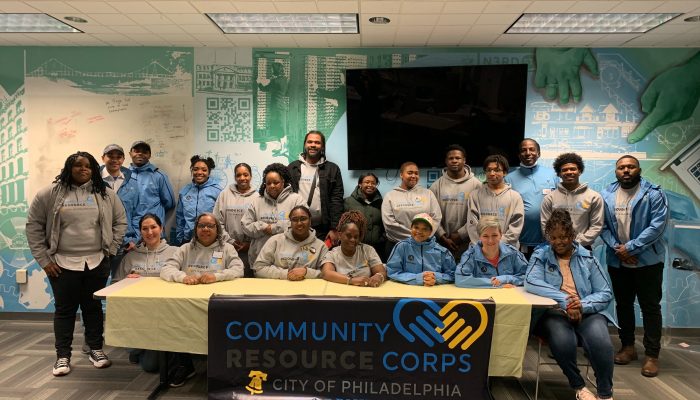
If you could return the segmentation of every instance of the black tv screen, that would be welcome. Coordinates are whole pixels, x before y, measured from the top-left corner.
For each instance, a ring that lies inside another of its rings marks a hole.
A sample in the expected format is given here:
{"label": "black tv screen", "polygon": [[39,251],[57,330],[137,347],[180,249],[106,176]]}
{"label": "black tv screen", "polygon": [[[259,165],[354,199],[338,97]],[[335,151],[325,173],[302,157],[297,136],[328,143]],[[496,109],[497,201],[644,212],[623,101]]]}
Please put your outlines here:
{"label": "black tv screen", "polygon": [[501,154],[507,157],[511,165],[518,165],[518,145],[524,136],[527,78],[527,64],[511,65],[464,66],[346,70],[348,166],[352,170],[383,169],[396,169],[405,161],[415,161],[420,168],[435,168],[444,166],[445,147],[451,144],[460,144],[466,149],[467,163],[478,167],[489,154]]}

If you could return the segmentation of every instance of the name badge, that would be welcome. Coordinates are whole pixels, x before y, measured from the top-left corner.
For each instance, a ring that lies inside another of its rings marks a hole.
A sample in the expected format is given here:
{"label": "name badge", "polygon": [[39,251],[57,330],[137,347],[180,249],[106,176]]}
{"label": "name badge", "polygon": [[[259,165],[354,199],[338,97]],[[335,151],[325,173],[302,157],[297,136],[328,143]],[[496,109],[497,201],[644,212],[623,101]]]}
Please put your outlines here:
{"label": "name badge", "polygon": [[215,258],[223,258],[223,252],[221,251],[214,251],[212,257]]}
{"label": "name badge", "polygon": [[549,194],[552,190],[553,189],[547,188],[546,188],[542,190],[542,194],[545,195]]}

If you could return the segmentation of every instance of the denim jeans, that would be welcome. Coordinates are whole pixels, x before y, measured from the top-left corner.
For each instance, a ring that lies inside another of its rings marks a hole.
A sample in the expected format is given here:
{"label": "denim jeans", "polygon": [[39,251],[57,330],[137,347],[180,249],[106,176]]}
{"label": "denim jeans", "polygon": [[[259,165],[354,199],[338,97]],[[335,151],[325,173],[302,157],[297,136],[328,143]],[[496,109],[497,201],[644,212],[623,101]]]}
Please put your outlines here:
{"label": "denim jeans", "polygon": [[579,389],[585,386],[585,382],[576,364],[577,354],[577,345],[580,343],[588,357],[596,377],[598,397],[606,399],[612,397],[612,382],[614,365],[613,361],[614,351],[607,328],[607,318],[600,314],[588,314],[584,315],[581,322],[577,324],[573,323],[558,310],[548,310],[539,320],[535,329],[535,333],[547,341],[553,355],[569,382],[570,388]]}
{"label": "denim jeans", "polygon": [[91,349],[103,349],[103,317],[102,302],[93,298],[93,293],[105,287],[110,271],[109,257],[105,257],[99,265],[90,271],[86,266],[84,271],[74,271],[61,268],[61,273],[56,277],[49,277],[49,281],[53,291],[55,307],[54,320],[54,332],[57,357],[71,358],[72,343],[77,311],[80,308],[85,329],[85,340]]}
{"label": "denim jeans", "polygon": [[618,331],[622,346],[632,346],[635,342],[635,320],[634,307],[635,297],[638,301],[641,309],[644,331],[643,344],[645,348],[645,355],[658,359],[661,346],[662,328],[662,317],[661,308],[663,273],[663,263],[635,268],[618,267],[608,267],[616,302],[616,309],[618,321],[620,327]]}

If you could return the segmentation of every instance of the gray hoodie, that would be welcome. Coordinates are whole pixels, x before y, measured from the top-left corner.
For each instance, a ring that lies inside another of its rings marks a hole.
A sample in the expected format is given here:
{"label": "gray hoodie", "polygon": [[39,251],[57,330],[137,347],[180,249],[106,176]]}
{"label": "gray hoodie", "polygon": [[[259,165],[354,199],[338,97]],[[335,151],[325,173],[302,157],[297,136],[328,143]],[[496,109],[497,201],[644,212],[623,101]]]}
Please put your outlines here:
{"label": "gray hoodie", "polygon": [[250,206],[243,215],[241,222],[245,234],[251,238],[251,244],[248,252],[250,265],[254,265],[256,259],[261,248],[270,237],[264,230],[268,224],[272,226],[272,235],[282,233],[289,227],[289,213],[291,209],[298,205],[305,205],[305,202],[299,194],[293,192],[291,186],[286,186],[275,200],[265,192],[263,196],[256,197]]}
{"label": "gray hoodie", "polygon": [[392,241],[397,242],[407,238],[411,236],[410,228],[413,217],[417,214],[422,213],[428,213],[437,224],[441,224],[442,214],[438,201],[433,192],[418,185],[413,186],[409,191],[400,187],[396,187],[384,197],[382,205],[382,221],[384,225],[387,238]]}
{"label": "gray hoodie", "polygon": [[541,227],[543,233],[547,221],[551,215],[554,208],[561,208],[566,210],[570,213],[574,229],[577,234],[575,240],[583,246],[591,246],[595,240],[600,234],[603,228],[604,220],[604,202],[602,196],[597,192],[589,188],[585,183],[579,185],[576,189],[569,191],[560,182],[555,190],[549,193],[543,200],[541,207],[541,213],[540,217]]}
{"label": "gray hoodie", "polygon": [[204,246],[194,239],[191,241],[176,249],[174,253],[166,262],[160,270],[160,277],[166,281],[179,282],[183,282],[184,277],[190,275],[198,276],[206,272],[213,273],[217,282],[243,277],[244,273],[244,267],[235,249],[231,244],[218,240],[208,246]]}
{"label": "gray hoodie", "polygon": [[479,236],[477,225],[481,216],[495,216],[501,221],[501,229],[503,236],[501,240],[519,249],[519,237],[524,225],[524,204],[521,196],[508,185],[504,190],[497,194],[490,190],[487,183],[483,183],[479,189],[470,193],[469,200],[468,230],[471,243],[477,243]]}
{"label": "gray hoodie", "polygon": [[165,263],[175,252],[179,248],[169,245],[165,239],[161,239],[157,248],[152,251],[142,242],[136,248],[131,251],[123,258],[115,275],[113,281],[124,279],[129,273],[135,273],[147,277],[156,277],[160,276],[160,270]]}
{"label": "gray hoodie", "polygon": [[251,239],[246,236],[241,221],[246,210],[251,207],[253,202],[258,196],[257,191],[251,187],[248,192],[244,193],[239,192],[234,183],[222,191],[219,195],[214,206],[213,213],[217,218],[226,232],[229,236],[229,244],[234,241],[243,242],[247,242]]}
{"label": "gray hoodie", "polygon": [[442,221],[436,233],[438,237],[455,232],[459,234],[460,238],[464,240],[468,238],[468,227],[467,222],[469,194],[480,187],[482,183],[473,174],[469,166],[465,166],[465,170],[466,174],[462,178],[456,179],[451,178],[447,173],[447,169],[443,169],[443,175],[430,186],[429,190],[435,194],[441,209],[442,215]]}
{"label": "gray hoodie", "polygon": [[305,278],[318,278],[321,273],[321,265],[328,251],[324,243],[315,236],[315,232],[312,228],[308,237],[302,241],[298,241],[293,237],[291,228],[282,233],[275,235],[266,242],[252,268],[257,278],[287,279],[288,270],[301,267],[307,267]]}

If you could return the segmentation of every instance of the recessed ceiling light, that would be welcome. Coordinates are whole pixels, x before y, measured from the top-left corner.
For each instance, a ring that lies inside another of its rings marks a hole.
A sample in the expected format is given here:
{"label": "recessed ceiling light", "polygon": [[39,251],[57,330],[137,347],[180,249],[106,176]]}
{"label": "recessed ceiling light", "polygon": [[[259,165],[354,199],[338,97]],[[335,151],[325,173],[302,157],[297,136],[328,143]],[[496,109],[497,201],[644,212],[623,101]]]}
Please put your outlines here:
{"label": "recessed ceiling light", "polygon": [[699,22],[700,20],[700,15],[696,16],[692,16],[684,19],[685,22]]}
{"label": "recessed ceiling light", "polygon": [[88,21],[80,17],[71,16],[67,16],[63,19],[73,22],[80,23],[87,23]]}
{"label": "recessed ceiling light", "polygon": [[9,33],[81,33],[83,32],[65,23],[46,14],[32,13],[21,14],[19,13],[0,13],[0,32]]}
{"label": "recessed ceiling light", "polygon": [[680,15],[679,13],[582,13],[524,13],[505,33],[550,33],[555,34],[564,33],[644,33]]}
{"label": "recessed ceiling light", "polygon": [[355,34],[359,32],[358,25],[358,15],[353,13],[329,14],[294,14],[236,13],[209,13],[205,14],[225,33],[260,34],[301,33]]}
{"label": "recessed ceiling light", "polygon": [[373,17],[369,18],[369,22],[376,24],[386,24],[390,23],[390,19],[386,17],[382,17],[381,16],[377,17]]}

